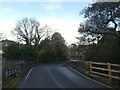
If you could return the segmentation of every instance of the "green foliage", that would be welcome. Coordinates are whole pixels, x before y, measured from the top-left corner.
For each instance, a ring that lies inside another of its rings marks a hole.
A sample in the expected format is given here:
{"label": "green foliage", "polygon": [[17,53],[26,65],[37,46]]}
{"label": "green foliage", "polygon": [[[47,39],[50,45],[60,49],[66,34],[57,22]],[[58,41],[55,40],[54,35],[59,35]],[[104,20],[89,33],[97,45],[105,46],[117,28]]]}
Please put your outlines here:
{"label": "green foliage", "polygon": [[51,44],[51,43],[50,39],[47,38],[41,42],[38,48],[38,54],[39,62],[54,62],[55,60],[55,52],[56,52],[54,48]]}
{"label": "green foliage", "polygon": [[21,45],[21,47],[19,49],[20,53],[20,57],[21,59],[30,60],[34,61],[36,58],[36,53],[34,47],[30,45]]}
{"label": "green foliage", "polygon": [[17,43],[13,43],[9,45],[4,48],[3,49],[3,53],[4,51],[3,56],[4,58],[11,59],[18,59],[19,57],[19,45]]}
{"label": "green foliage", "polygon": [[[120,2],[96,2],[94,3],[89,4],[85,9],[83,9],[80,13],[80,15],[84,15],[84,18],[86,18],[86,21],[80,24],[78,31],[78,32],[84,36],[80,37],[77,37],[78,40],[84,44],[84,43],[87,44],[91,44],[96,42],[94,41],[98,41],[102,38],[103,34],[109,33],[110,35],[109,31],[113,30],[116,31],[118,25],[118,21],[120,17]],[[110,22],[113,23],[112,27],[110,26]]]}
{"label": "green foliage", "polygon": [[51,62],[62,61],[66,59],[68,55],[68,50],[66,44],[65,46],[65,41],[62,36],[58,33],[54,33],[52,37],[53,38],[47,38],[42,41],[41,42],[37,47],[35,45],[21,44],[15,43],[11,44],[4,48],[4,52],[3,56],[8,59],[23,59],[29,61],[37,61],[38,59],[38,62]]}
{"label": "green foliage", "polygon": [[18,43],[13,43],[3,48],[4,54],[3,52],[3,57],[7,59],[20,59],[31,60],[35,60],[36,56],[36,53],[33,47],[32,46],[24,45],[21,44],[20,46]]}
{"label": "green foliage", "polygon": [[119,42],[119,38],[115,36],[111,35],[104,35],[103,37],[97,45],[93,47],[86,53],[85,58],[87,60],[97,61],[102,62],[107,62],[116,63],[120,63],[119,58],[120,60],[120,53]]}
{"label": "green foliage", "polygon": [[51,40],[52,38],[52,44],[54,47],[56,51],[56,56],[58,61],[65,60],[67,57],[68,53],[68,49],[66,45],[65,46],[65,41],[63,37],[61,36],[62,35],[57,32],[53,34]]}
{"label": "green foliage", "polygon": [[51,39],[47,38],[41,42],[38,48],[38,54],[39,62],[51,62],[62,61],[66,59],[68,54],[67,45],[66,47],[65,42],[61,35],[59,33],[55,33],[53,34]]}
{"label": "green foliage", "polygon": [[16,77],[15,77],[3,82],[3,87],[1,88],[6,88],[6,89],[10,88],[14,89],[12,88],[17,88],[18,83],[19,84],[21,78],[22,77],[18,76]]}
{"label": "green foliage", "polygon": [[[119,58],[120,60],[120,47],[119,49],[120,43],[120,33],[117,31],[116,30],[118,25],[118,21],[120,17],[120,2],[96,2],[91,4],[82,11],[81,11],[80,15],[81,14],[82,16],[83,14],[86,19],[87,20],[83,23],[81,23],[79,28],[78,31],[83,36],[77,38],[80,42],[79,44],[85,45],[89,45],[93,46],[91,47],[87,51],[85,55],[85,60],[87,60],[103,62],[120,63]],[[110,22],[114,23],[112,24],[114,25],[110,26]],[[96,45],[93,44],[95,43]]]}
{"label": "green foliage", "polygon": [[81,14],[83,14],[85,18],[88,18],[85,23],[86,25],[84,26],[87,26],[86,29],[87,32],[101,33],[105,33],[109,26],[109,21],[111,21],[115,24],[120,16],[119,17],[120,11],[120,7],[119,9],[120,5],[120,2],[96,2],[91,4],[82,11]]}
{"label": "green foliage", "polygon": [[18,20],[18,21],[15,28],[12,32],[17,38],[19,43],[21,42],[25,42],[25,44],[16,44],[6,47],[5,46],[4,53],[3,57],[10,59],[24,59],[30,61],[28,60],[43,62],[49,62],[60,61],[65,60],[68,54],[68,50],[66,44],[65,46],[65,41],[63,37],[59,33],[55,33],[51,36],[50,37],[51,29],[48,25],[41,27],[39,22],[34,18],[23,18],[22,20]]}
{"label": "green foliage", "polygon": [[70,55],[70,59],[71,58],[75,59],[76,57],[76,52],[79,52],[78,47],[76,44],[71,44],[69,47],[70,54],[69,52]]}

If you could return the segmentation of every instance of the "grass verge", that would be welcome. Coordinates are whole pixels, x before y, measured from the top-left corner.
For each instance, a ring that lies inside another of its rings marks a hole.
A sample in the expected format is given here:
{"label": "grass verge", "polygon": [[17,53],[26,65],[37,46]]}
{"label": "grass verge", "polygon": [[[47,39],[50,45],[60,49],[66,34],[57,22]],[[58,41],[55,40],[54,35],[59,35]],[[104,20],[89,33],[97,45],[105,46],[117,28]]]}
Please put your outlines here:
{"label": "grass verge", "polygon": [[21,78],[21,76],[18,76],[11,78],[8,80],[3,82],[3,88],[16,88]]}

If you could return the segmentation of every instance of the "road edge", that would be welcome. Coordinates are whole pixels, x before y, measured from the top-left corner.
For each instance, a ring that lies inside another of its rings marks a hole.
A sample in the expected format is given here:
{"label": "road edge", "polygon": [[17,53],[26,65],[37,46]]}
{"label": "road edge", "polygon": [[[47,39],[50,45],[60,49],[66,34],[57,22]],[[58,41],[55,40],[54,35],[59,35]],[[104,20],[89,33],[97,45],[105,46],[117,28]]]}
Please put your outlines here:
{"label": "road edge", "polygon": [[23,87],[28,77],[33,69],[32,67],[27,74],[23,82],[22,87]]}
{"label": "road edge", "polygon": [[113,88],[109,86],[97,81],[93,79],[88,77],[74,69],[75,68],[69,67],[68,68],[72,70],[78,74],[83,76],[84,77],[97,83],[109,88],[113,89]]}

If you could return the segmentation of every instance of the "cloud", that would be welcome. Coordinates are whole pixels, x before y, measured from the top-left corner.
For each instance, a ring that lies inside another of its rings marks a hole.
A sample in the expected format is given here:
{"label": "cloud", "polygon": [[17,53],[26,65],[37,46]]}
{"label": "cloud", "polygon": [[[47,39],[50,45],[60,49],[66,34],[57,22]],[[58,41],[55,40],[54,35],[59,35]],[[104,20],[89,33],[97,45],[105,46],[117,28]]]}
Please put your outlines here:
{"label": "cloud", "polygon": [[60,5],[54,4],[56,5],[52,4],[50,4],[44,8],[47,10],[53,10],[60,9],[62,7]]}
{"label": "cloud", "polygon": [[52,2],[54,1],[50,2],[47,4],[42,4],[40,8],[42,8],[42,9],[50,11],[60,9],[62,8],[60,4],[61,3],[56,2]]}
{"label": "cloud", "polygon": [[[109,2],[113,2],[113,0],[0,0],[0,2],[52,2],[50,1],[55,2],[89,2],[98,1],[102,1],[107,2],[105,1]],[[118,2],[120,0],[114,0],[114,2]]]}
{"label": "cloud", "polygon": [[1,8],[1,11],[5,13],[10,13],[14,12],[14,9],[10,7],[4,7],[6,8]]}
{"label": "cloud", "polygon": [[3,11],[3,13],[13,13],[14,11],[14,9],[10,7],[7,7],[2,9]]}
{"label": "cloud", "polygon": [[11,7],[6,6],[8,7],[3,7],[2,3],[1,5],[0,3],[0,14],[8,13],[9,14],[15,12],[15,9]]}

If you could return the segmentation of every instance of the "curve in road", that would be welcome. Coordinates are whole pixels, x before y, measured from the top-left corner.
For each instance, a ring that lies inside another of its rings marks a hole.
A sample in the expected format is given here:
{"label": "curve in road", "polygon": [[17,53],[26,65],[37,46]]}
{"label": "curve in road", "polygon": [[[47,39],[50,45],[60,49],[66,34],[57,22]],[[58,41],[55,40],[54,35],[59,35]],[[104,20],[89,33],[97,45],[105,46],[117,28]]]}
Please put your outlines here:
{"label": "curve in road", "polygon": [[73,70],[69,68],[69,69],[65,67],[64,67],[60,64],[45,64],[47,65],[43,65],[32,68],[29,72],[21,81],[18,87],[19,88],[109,88],[101,84],[95,82],[79,74],[78,74]]}

